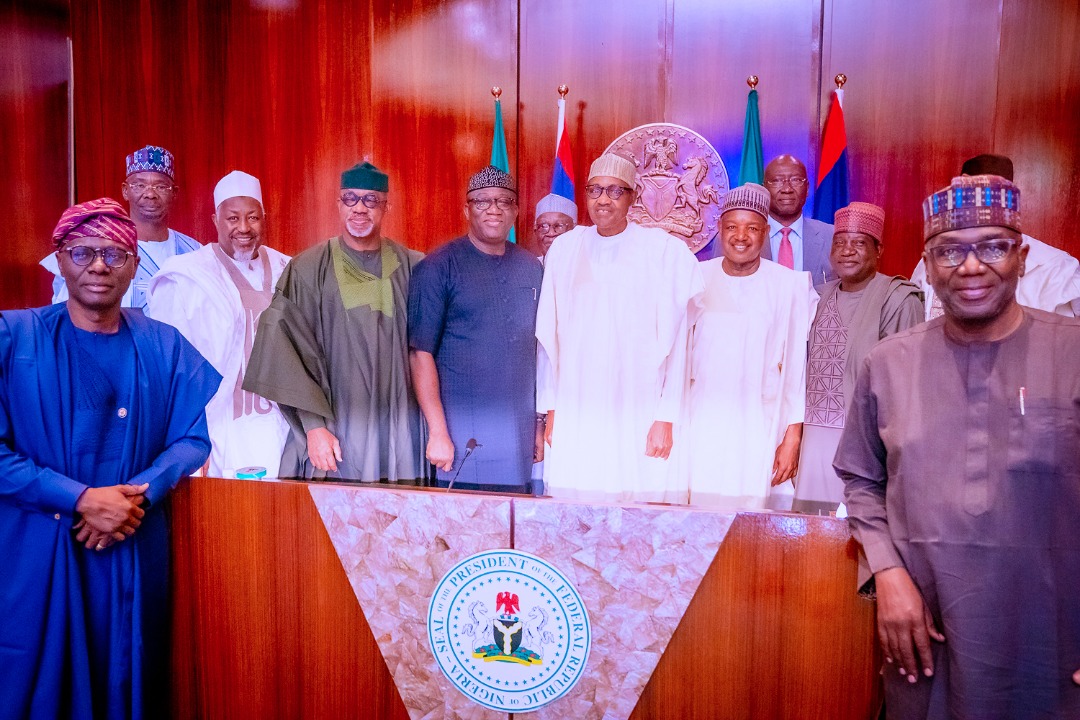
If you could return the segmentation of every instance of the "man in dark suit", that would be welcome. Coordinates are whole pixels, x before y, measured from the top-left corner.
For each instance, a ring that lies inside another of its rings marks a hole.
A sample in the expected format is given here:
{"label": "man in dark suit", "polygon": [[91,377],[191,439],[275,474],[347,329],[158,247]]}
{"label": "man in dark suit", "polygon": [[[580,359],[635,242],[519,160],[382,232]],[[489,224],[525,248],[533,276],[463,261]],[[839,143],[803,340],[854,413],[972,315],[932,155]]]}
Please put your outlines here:
{"label": "man in dark suit", "polygon": [[771,199],[769,223],[770,231],[768,242],[764,244],[761,256],[797,271],[810,271],[814,285],[818,286],[836,278],[829,260],[833,231],[833,225],[803,216],[803,208],[807,199],[808,181],[805,165],[792,155],[779,155],[767,165],[764,172],[764,184],[769,191]]}

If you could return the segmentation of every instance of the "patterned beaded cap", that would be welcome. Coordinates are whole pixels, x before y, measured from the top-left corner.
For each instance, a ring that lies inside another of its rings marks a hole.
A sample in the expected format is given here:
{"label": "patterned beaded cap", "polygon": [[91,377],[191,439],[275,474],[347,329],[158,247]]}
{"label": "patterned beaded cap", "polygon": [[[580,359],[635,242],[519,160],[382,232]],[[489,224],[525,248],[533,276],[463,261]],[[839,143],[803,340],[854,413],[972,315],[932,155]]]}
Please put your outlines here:
{"label": "patterned beaded cap", "polygon": [[1022,232],[1020,221],[1020,190],[1010,181],[997,175],[955,176],[949,186],[930,195],[923,201],[924,229],[924,239],[928,240],[941,233],[964,228],[986,226],[999,226]]}
{"label": "patterned beaded cap", "polygon": [[159,146],[148,145],[143,148],[135,151],[126,157],[126,172],[127,176],[140,172],[156,172],[164,174],[175,181],[174,166],[174,158],[171,152]]}
{"label": "patterned beaded cap", "polygon": [[473,175],[469,182],[468,188],[467,192],[488,188],[500,188],[508,190],[517,194],[517,189],[513,177],[507,173],[493,166],[490,165]]}

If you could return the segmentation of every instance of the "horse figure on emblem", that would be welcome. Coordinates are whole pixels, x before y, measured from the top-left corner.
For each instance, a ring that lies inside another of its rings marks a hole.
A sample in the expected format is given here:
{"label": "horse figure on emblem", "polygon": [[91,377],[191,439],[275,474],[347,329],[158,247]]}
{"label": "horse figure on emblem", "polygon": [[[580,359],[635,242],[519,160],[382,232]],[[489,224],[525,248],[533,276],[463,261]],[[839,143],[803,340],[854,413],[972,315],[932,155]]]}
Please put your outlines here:
{"label": "horse figure on emblem", "polygon": [[668,136],[656,136],[646,141],[643,147],[643,161],[632,158],[639,170],[635,185],[636,198],[629,212],[630,219],[647,226],[658,227],[687,239],[703,231],[702,209],[709,204],[719,204],[719,193],[716,187],[708,182],[709,164],[705,156],[691,156],[684,159],[681,173],[677,171],[678,142]]}

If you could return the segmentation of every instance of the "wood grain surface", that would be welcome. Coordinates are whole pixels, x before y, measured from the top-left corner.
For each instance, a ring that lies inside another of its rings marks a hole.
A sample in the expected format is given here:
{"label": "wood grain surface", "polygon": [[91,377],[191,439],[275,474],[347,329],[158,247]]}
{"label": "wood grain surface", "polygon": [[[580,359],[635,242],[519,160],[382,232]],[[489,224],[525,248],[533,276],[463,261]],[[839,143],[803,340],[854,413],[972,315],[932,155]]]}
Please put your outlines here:
{"label": "wood grain surface", "polygon": [[[174,717],[181,718],[405,718],[406,712],[304,483],[254,482],[198,478],[183,483],[173,496]],[[854,593],[856,570],[855,549],[843,520],[748,512],[737,517],[644,692],[633,717],[637,719],[792,718],[834,720],[871,718],[879,702],[872,605]]]}
{"label": "wood grain surface", "polygon": [[51,275],[36,264],[52,250],[50,235],[62,211],[69,205],[68,99],[70,74],[68,52],[68,10],[66,1],[3,0],[0,4],[0,137],[4,146],[0,153],[0,194],[4,199],[4,251],[0,256],[0,309],[40,306],[50,298]]}
{"label": "wood grain surface", "polygon": [[874,643],[874,615],[872,602],[856,596],[856,547],[842,519],[745,512],[737,517],[633,713],[633,720],[660,720],[666,718],[861,720],[876,718],[881,699],[877,671],[881,662]]}
{"label": "wood grain surface", "polygon": [[[528,244],[535,202],[550,189],[558,84],[569,84],[568,118],[579,196],[591,161],[618,135],[642,123],[667,122],[688,125],[707,137],[736,176],[741,152],[747,74],[758,74],[765,156],[788,152],[801,156],[815,176],[820,131],[836,72],[849,76],[845,98],[852,197],[886,207],[884,272],[909,274],[921,254],[921,199],[948,181],[966,157],[991,150],[1013,156],[1029,233],[1080,255],[1067,198],[1080,189],[1080,9],[1073,0],[980,2],[792,0],[770,3],[703,3],[686,0],[630,0],[613,6],[564,0],[387,0],[303,2],[296,0],[175,0],[86,0],[79,3],[8,0],[0,4],[7,91],[0,98],[0,129],[9,143],[1,160],[19,249],[1,258],[0,308],[44,303],[48,298],[48,276],[34,265],[65,201],[66,151],[66,79],[74,79],[76,200],[119,194],[124,155],[149,142],[175,151],[180,192],[171,224],[204,242],[213,241],[211,188],[222,175],[239,167],[262,178],[270,244],[292,255],[339,231],[334,199],[340,171],[366,156],[390,172],[392,189],[386,232],[424,252],[463,232],[462,196],[468,177],[489,159],[493,118],[490,86],[500,85],[510,161],[522,187],[518,234]],[[67,46],[59,39],[67,27],[73,40],[73,72],[65,74]]]}
{"label": "wood grain surface", "polygon": [[263,483],[206,479],[186,480],[172,498],[173,677],[174,717],[178,720],[190,718],[267,719],[310,718],[407,720],[407,713],[305,484],[297,483]]}

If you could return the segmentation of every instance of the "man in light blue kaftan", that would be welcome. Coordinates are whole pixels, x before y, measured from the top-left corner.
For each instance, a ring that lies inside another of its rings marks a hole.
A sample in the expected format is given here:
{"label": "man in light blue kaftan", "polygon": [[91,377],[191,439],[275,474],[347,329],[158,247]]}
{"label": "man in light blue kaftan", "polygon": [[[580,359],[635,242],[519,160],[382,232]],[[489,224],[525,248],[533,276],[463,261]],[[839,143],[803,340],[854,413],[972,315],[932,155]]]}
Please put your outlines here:
{"label": "man in light blue kaftan", "polygon": [[[168,226],[170,211],[179,191],[175,181],[175,157],[165,148],[149,145],[125,157],[126,178],[121,187],[123,197],[128,203],[129,214],[137,229],[139,262],[135,268],[134,277],[122,299],[121,306],[147,310],[147,296],[150,282],[165,261],[174,256],[195,251],[203,247],[197,240]],[[52,303],[64,303],[68,298],[68,289],[61,274],[56,253],[51,253],[38,263],[54,275],[52,286]]]}

